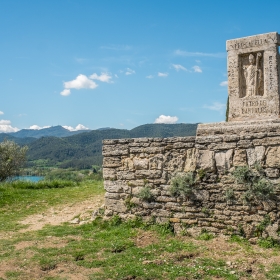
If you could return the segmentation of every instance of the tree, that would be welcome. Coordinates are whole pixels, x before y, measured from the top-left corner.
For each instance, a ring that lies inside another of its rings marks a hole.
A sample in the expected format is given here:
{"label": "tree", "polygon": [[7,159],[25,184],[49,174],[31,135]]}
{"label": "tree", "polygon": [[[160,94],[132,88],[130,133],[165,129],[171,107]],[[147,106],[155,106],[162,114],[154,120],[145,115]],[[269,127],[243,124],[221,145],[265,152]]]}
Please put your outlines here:
{"label": "tree", "polygon": [[4,140],[0,145],[0,182],[4,181],[10,177],[16,175],[21,167],[23,166],[26,160],[26,158],[27,146],[22,147],[15,143],[15,142],[7,140]]}

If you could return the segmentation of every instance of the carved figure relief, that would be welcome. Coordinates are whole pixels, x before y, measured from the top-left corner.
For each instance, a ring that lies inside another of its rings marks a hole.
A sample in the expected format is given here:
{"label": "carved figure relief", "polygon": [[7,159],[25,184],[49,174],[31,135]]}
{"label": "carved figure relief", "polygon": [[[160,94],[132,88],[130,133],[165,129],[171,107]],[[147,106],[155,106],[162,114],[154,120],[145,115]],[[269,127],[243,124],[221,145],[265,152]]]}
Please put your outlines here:
{"label": "carved figure relief", "polygon": [[263,96],[264,91],[263,88],[263,71],[262,54],[263,53],[259,52],[255,54],[251,53],[241,57],[240,58],[241,65],[240,70],[241,68],[240,75],[240,92],[239,96],[240,98],[247,97],[259,96]]}

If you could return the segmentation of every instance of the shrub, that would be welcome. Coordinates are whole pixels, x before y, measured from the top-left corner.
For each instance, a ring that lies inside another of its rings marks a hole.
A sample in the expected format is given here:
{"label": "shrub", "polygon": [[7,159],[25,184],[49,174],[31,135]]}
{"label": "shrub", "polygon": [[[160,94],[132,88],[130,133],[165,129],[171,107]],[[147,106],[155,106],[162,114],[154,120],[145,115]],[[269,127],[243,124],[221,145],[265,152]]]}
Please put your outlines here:
{"label": "shrub", "polygon": [[194,174],[191,172],[187,172],[189,173],[177,173],[171,180],[170,192],[172,196],[182,196],[185,198],[191,196],[193,193],[193,188],[196,183],[195,179],[194,178]]}
{"label": "shrub", "polygon": [[138,194],[138,196],[141,200],[145,201],[150,202],[154,200],[154,197],[149,186],[145,185],[140,191]]}
{"label": "shrub", "polygon": [[234,192],[232,188],[229,188],[225,190],[225,198],[227,202],[231,202],[232,204],[233,200],[234,202],[235,196]]}
{"label": "shrub", "polygon": [[247,166],[242,166],[236,167],[232,174],[235,177],[236,183],[244,185],[247,189],[244,194],[242,198],[243,198],[244,203],[249,204],[253,202],[258,200],[265,201],[269,200],[274,194],[274,190],[273,186],[271,182],[265,178],[265,174],[262,168],[258,162],[251,169]]}

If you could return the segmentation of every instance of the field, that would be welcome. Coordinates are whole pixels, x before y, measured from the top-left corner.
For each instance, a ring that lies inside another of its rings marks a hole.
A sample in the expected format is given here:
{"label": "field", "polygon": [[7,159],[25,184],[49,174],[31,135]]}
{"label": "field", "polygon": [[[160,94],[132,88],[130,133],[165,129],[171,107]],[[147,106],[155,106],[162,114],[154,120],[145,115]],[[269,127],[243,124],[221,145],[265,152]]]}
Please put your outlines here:
{"label": "field", "polygon": [[198,238],[186,236],[174,236],[171,225],[157,225],[151,222],[146,224],[140,219],[123,222],[116,216],[109,220],[105,221],[100,218],[91,221],[92,212],[102,205],[104,193],[102,181],[92,181],[71,184],[67,187],[51,185],[46,188],[22,185],[0,185],[0,279],[44,279],[48,280],[79,279],[173,279],[181,280],[186,279],[280,279],[280,254],[279,247],[268,242],[257,245],[250,244],[240,236],[224,236],[216,237],[204,231]]}

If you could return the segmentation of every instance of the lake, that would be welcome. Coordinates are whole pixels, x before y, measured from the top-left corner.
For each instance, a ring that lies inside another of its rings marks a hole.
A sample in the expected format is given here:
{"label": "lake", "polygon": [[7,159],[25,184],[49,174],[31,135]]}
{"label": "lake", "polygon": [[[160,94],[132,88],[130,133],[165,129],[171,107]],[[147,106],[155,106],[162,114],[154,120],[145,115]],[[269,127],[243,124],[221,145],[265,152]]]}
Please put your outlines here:
{"label": "lake", "polygon": [[13,177],[12,180],[16,180],[27,181],[37,182],[44,179],[44,177],[42,176],[15,176],[17,177]]}

